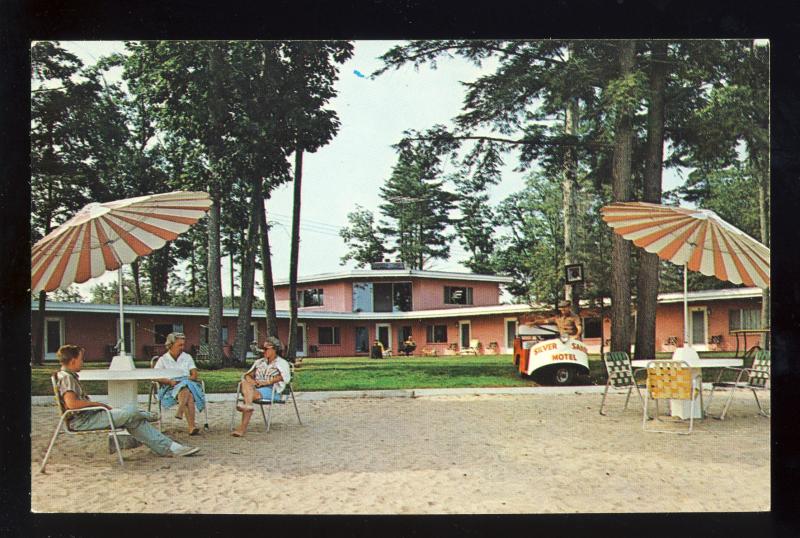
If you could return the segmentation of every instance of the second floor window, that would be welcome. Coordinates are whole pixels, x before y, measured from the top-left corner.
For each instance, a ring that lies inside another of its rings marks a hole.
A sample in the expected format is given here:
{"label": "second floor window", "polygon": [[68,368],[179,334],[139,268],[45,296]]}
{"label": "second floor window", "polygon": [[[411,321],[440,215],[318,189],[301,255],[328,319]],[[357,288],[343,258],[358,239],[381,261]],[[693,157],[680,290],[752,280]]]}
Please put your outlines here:
{"label": "second floor window", "polygon": [[444,291],[444,304],[454,304],[469,305],[473,304],[473,287],[455,287],[445,286]]}
{"label": "second floor window", "polygon": [[318,338],[319,344],[332,344],[336,345],[340,344],[340,332],[339,327],[318,327]]}
{"label": "second floor window", "polygon": [[298,290],[297,297],[298,306],[300,307],[323,306],[324,303],[323,298],[323,288],[319,288],[315,289]]}

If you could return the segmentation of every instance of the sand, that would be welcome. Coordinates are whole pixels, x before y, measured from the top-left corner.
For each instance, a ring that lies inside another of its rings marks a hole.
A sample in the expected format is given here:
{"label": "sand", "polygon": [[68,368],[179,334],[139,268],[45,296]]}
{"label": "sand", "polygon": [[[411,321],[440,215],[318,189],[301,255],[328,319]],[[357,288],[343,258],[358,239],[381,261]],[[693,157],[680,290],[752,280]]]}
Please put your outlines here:
{"label": "sand", "polygon": [[[443,396],[411,398],[365,398],[299,402],[304,425],[299,425],[290,407],[278,407],[269,434],[257,414],[246,437],[239,439],[229,436],[230,403],[210,403],[211,431],[189,439],[183,424],[172,417],[165,420],[165,432],[178,441],[200,446],[200,455],[184,458],[160,458],[144,447],[124,451],[126,466],[121,469],[104,435],[61,436],[49,459],[46,476],[37,472],[57,419],[54,407],[32,406],[32,509],[36,512],[61,512],[83,507],[88,512],[339,514],[548,513],[720,511],[765,511],[770,509],[770,420],[759,416],[751,394],[740,393],[724,421],[709,419],[695,422],[695,432],[689,436],[641,432],[641,408],[635,399],[623,414],[624,395],[610,395],[611,416],[599,416],[599,394]],[[55,485],[61,480],[81,485],[82,504],[69,504]]]}

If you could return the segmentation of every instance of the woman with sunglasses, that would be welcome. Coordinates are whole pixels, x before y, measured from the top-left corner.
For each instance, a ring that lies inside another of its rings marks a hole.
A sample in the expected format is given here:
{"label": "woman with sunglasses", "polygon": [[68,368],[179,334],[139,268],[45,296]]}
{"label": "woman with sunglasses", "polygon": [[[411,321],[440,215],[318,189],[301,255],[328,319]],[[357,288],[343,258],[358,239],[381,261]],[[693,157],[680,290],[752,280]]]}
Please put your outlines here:
{"label": "woman with sunglasses", "polygon": [[236,437],[242,437],[245,433],[254,409],[252,402],[257,399],[268,401],[279,401],[287,382],[291,380],[291,369],[289,363],[281,357],[283,349],[281,342],[277,337],[268,337],[262,346],[263,358],[258,359],[243,377],[242,388],[244,403],[237,405],[237,409],[242,413],[241,425],[232,431],[232,435]]}

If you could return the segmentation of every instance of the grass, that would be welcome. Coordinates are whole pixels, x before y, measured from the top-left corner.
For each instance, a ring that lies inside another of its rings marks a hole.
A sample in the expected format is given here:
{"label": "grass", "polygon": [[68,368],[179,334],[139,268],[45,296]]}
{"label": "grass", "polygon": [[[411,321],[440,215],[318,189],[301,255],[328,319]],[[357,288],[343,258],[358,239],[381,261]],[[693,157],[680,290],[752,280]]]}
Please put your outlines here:
{"label": "grass", "polygon": [[[537,386],[532,380],[520,377],[510,355],[487,356],[402,357],[380,360],[358,357],[304,359],[301,368],[296,370],[293,382],[296,391],[321,391],[432,388],[507,387]],[[236,367],[217,370],[201,370],[200,375],[205,382],[207,393],[233,393],[244,370]],[[31,367],[31,395],[53,395],[49,376],[58,367],[54,364],[41,367]],[[591,382],[603,385],[606,381],[605,366],[598,355],[592,355],[589,362]],[[89,394],[106,394],[106,381],[86,381],[81,384]],[[150,381],[139,381],[139,394],[148,394],[150,386]],[[716,374],[715,370],[703,370],[704,380],[711,381]],[[86,363],[84,369],[107,368],[107,364]],[[700,353],[704,357],[731,356],[729,353]],[[137,362],[136,367],[149,367],[149,362]],[[659,353],[657,358],[669,358],[671,353]]]}

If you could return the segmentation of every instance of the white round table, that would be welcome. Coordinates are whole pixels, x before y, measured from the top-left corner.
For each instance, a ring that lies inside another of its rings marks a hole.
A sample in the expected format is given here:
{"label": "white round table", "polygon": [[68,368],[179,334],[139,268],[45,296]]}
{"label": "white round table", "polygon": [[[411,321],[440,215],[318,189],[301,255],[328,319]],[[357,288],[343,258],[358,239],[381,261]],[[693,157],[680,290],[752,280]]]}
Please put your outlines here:
{"label": "white round table", "polygon": [[[686,361],[692,369],[692,376],[701,375],[702,368],[712,368],[739,367],[743,366],[743,359],[731,358],[706,358]],[[672,415],[684,419],[690,418],[691,410],[691,402],[680,400],[670,400],[670,410]],[[645,368],[651,361],[660,359],[647,359],[645,360],[632,360],[631,365],[635,368]],[[694,418],[699,419],[703,419],[703,411],[700,407],[699,396],[695,400],[695,407]]]}

